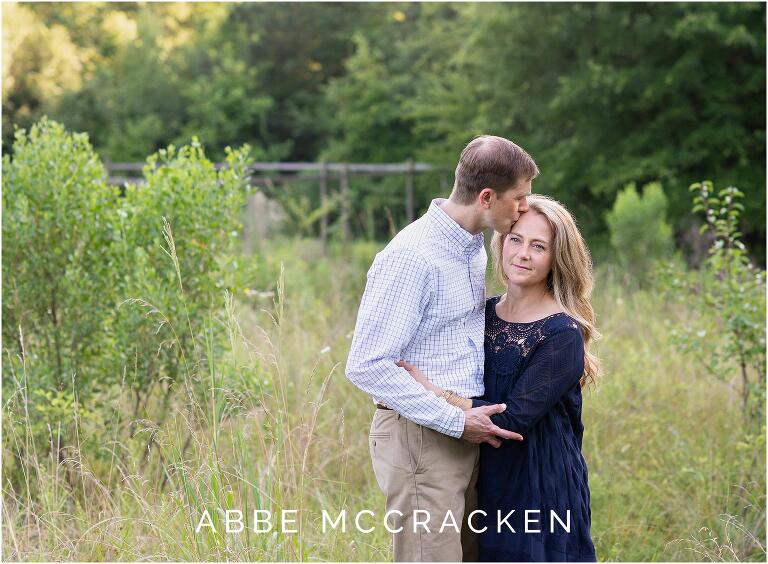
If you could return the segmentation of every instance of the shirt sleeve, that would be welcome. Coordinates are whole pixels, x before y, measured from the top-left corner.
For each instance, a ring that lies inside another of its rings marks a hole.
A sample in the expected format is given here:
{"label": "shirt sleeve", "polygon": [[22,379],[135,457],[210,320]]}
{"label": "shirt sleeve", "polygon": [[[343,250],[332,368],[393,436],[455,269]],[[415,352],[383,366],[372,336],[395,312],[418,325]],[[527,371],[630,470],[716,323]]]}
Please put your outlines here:
{"label": "shirt sleeve", "polygon": [[[584,347],[581,333],[578,328],[567,327],[556,331],[544,339],[533,351],[531,360],[505,400],[506,410],[491,416],[491,420],[499,427],[524,435],[555,406],[562,396],[579,383],[584,371]],[[491,404],[483,400],[473,400],[473,407]]]}
{"label": "shirt sleeve", "polygon": [[361,303],[345,372],[348,379],[359,388],[413,422],[457,438],[462,435],[464,427],[464,412],[426,389],[412,378],[406,370],[395,365],[399,360],[409,360],[402,356],[415,337],[435,291],[435,282],[429,265],[422,257],[410,250],[401,249],[378,254],[367,276],[367,283]]}

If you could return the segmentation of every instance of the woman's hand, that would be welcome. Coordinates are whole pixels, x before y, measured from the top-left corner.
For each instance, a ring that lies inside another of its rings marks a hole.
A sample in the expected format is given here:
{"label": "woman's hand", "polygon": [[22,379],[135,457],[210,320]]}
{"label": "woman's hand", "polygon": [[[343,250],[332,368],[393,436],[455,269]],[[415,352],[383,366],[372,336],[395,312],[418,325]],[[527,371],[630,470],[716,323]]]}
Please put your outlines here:
{"label": "woman's hand", "polygon": [[439,396],[443,393],[443,389],[429,382],[425,374],[417,367],[405,361],[401,361],[396,363],[397,366],[405,369],[414,379],[428,390]]}

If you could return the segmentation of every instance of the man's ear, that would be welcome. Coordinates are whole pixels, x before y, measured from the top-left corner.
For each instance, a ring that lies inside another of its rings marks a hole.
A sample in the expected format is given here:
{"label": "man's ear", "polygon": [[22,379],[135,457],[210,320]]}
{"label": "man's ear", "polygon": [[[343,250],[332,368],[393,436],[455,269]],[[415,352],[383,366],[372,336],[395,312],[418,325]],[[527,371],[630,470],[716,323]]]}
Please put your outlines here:
{"label": "man's ear", "polygon": [[495,195],[495,190],[488,188],[483,188],[478,195],[478,200],[483,208],[489,208],[494,195]]}

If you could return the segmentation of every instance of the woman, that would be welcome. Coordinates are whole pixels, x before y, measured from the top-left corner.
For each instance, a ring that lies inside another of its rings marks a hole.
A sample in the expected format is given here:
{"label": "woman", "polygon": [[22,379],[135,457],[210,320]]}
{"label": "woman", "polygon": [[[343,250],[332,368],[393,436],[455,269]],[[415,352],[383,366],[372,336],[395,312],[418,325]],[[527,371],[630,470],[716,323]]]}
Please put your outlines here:
{"label": "woman", "polygon": [[480,561],[595,561],[595,550],[590,535],[590,499],[585,462],[581,454],[583,427],[581,420],[583,386],[596,382],[600,365],[589,347],[599,335],[594,327],[595,315],[589,299],[592,286],[591,257],[571,215],[561,204],[546,196],[534,195],[528,198],[529,211],[525,212],[507,235],[495,234],[491,245],[495,273],[506,285],[506,294],[487,299],[485,341],[485,395],[479,401],[461,398],[428,382],[421,371],[404,362],[404,366],[425,387],[465,410],[479,405],[505,403],[507,410],[491,418],[496,425],[523,434],[524,441],[507,441],[498,449],[482,444],[478,485],[478,506],[488,517],[471,521],[475,529],[488,528],[479,537]]}

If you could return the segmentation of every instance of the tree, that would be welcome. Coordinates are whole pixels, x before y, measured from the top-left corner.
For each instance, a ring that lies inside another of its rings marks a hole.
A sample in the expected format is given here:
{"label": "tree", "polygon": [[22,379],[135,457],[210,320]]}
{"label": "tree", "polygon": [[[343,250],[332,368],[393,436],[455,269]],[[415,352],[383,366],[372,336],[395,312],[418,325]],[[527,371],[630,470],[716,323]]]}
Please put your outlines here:
{"label": "tree", "polygon": [[14,137],[14,125],[27,128],[48,109],[51,101],[65,92],[78,89],[82,82],[84,67],[83,59],[90,55],[75,45],[67,29],[60,25],[46,26],[31,9],[19,4],[6,4],[2,6],[3,16],[3,88],[2,109],[5,116],[2,132],[4,153],[9,150]]}
{"label": "tree", "polygon": [[249,124],[265,146],[288,144],[287,160],[314,160],[322,149],[328,134],[328,125],[335,117],[326,113],[321,103],[323,98],[322,89],[333,78],[343,75],[345,71],[344,61],[353,53],[353,38],[358,31],[369,31],[377,24],[387,7],[382,5],[358,3],[241,3],[232,5],[225,30],[232,39],[237,59],[244,62],[247,68],[257,68],[261,81],[260,93],[273,99],[273,105],[265,120]]}
{"label": "tree", "polygon": [[535,189],[557,196],[574,210],[588,234],[604,232],[603,213],[618,190],[629,182],[662,181],[668,192],[671,218],[676,221],[688,213],[687,186],[700,176],[715,176],[760,196],[749,200],[743,225],[756,239],[764,240],[765,137],[765,6],[760,4],[595,4],[491,5],[476,12],[474,31],[466,41],[474,63],[465,76],[477,85],[480,121],[486,130],[518,139],[533,155],[543,172]]}

